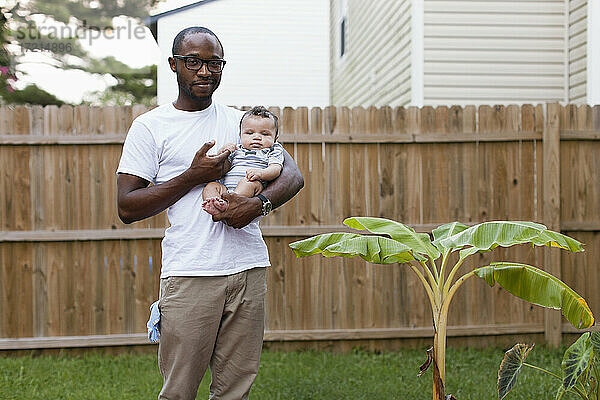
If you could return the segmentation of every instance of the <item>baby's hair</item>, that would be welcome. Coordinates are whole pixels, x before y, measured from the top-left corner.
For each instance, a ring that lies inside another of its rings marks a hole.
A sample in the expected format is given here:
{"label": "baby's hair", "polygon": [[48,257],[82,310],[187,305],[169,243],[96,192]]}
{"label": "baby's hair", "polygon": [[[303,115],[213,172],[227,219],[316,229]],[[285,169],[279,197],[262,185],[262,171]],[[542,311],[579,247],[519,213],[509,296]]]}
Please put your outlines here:
{"label": "baby's hair", "polygon": [[248,116],[255,116],[263,118],[268,118],[273,120],[275,128],[275,140],[278,136],[278,117],[263,106],[256,106],[251,109],[245,112],[240,121],[240,133],[241,131],[242,123],[244,119]]}

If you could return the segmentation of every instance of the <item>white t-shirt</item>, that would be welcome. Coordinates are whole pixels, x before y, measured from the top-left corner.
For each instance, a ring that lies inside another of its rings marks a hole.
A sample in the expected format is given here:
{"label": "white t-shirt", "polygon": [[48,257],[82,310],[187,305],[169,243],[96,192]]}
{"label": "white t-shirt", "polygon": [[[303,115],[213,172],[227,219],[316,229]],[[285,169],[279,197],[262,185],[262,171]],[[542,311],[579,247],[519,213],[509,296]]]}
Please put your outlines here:
{"label": "white t-shirt", "polygon": [[[239,124],[243,112],[213,102],[206,110],[192,112],[179,110],[170,103],[158,107],[138,117],[134,120],[126,138],[117,172],[138,176],[155,184],[161,184],[183,173],[190,165],[196,153],[204,143],[214,139],[216,143],[207,154],[215,154],[225,143],[239,143]],[[201,208],[203,185],[198,185],[166,210],[170,226],[166,230],[162,245],[162,263],[161,278],[172,276],[206,276],[229,275],[256,267],[270,266],[268,252],[259,227],[258,218],[242,229],[235,229],[222,222],[212,222],[212,216]]]}

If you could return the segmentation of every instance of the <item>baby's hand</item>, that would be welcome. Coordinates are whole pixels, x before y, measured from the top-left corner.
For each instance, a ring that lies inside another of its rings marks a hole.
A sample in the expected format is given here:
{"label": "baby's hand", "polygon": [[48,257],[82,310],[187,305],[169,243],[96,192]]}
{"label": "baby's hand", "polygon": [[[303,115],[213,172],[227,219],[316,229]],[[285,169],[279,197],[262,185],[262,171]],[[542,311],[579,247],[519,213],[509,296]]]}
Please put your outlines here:
{"label": "baby's hand", "polygon": [[246,172],[246,177],[248,181],[252,181],[261,180],[262,178],[262,170],[260,169],[249,168]]}
{"label": "baby's hand", "polygon": [[236,149],[236,145],[232,143],[226,143],[218,152],[218,154],[220,154],[226,151],[230,151],[232,154]]}

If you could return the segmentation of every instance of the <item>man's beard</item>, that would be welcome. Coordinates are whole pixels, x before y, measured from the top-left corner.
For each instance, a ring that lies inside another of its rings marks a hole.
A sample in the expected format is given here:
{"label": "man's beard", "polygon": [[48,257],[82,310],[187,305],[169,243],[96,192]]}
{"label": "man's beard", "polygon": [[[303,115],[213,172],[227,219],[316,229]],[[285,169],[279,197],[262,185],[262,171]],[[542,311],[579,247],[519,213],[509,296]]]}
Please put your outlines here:
{"label": "man's beard", "polygon": [[212,91],[209,95],[203,96],[198,96],[194,94],[192,90],[194,85],[190,84],[186,84],[188,85],[182,84],[177,78],[179,88],[187,97],[193,100],[198,101],[204,101],[209,100],[212,98],[212,94],[218,87],[220,82],[216,82],[215,80],[210,80],[210,81],[214,86],[213,90]]}
{"label": "man's beard", "polygon": [[211,99],[212,95],[212,92],[210,95],[206,96],[197,96],[192,93],[192,85],[184,86],[186,85],[180,85],[180,90],[184,92],[187,97],[193,100],[203,101],[209,99]]}

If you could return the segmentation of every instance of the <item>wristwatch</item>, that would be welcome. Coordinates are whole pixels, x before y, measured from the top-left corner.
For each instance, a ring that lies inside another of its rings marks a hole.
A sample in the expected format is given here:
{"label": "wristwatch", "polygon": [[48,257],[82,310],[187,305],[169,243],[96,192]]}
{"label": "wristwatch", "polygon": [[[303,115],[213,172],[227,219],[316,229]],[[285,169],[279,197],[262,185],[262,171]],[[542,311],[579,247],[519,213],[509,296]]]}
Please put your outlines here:
{"label": "wristwatch", "polygon": [[269,199],[268,199],[264,196],[262,194],[258,194],[257,196],[262,202],[262,215],[265,216],[266,216],[271,212],[272,208],[272,204]]}

